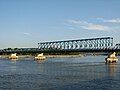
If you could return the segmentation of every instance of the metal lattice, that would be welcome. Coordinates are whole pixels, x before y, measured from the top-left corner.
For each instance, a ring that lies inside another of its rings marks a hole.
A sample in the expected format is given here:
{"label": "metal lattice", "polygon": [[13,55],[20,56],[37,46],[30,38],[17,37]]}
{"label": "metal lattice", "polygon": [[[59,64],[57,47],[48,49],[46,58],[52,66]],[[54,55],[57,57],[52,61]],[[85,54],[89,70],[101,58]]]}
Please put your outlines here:
{"label": "metal lattice", "polygon": [[112,48],[116,49],[120,49],[120,44],[117,44]]}
{"label": "metal lattice", "polygon": [[38,49],[43,50],[71,50],[75,49],[73,50],[82,49],[105,49],[109,48],[113,46],[113,38],[111,37],[106,37],[102,38],[97,38],[87,39],[73,40],[60,41],[48,42],[38,43]]}

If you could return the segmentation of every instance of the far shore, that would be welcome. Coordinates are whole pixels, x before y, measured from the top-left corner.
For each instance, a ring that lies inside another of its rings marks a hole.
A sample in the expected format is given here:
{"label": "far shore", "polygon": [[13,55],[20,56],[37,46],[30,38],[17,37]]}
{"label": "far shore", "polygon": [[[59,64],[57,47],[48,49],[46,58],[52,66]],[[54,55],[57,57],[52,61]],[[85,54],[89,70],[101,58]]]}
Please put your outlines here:
{"label": "far shore", "polygon": [[[79,55],[43,55],[47,58],[80,58],[88,56],[102,56],[100,55],[94,55],[90,54],[92,55],[81,54]],[[18,58],[21,59],[26,59],[24,58],[29,59],[33,59],[37,56],[33,55],[18,55]],[[8,59],[10,55],[0,55],[0,59]],[[104,56],[108,56],[106,55],[101,55]],[[119,56],[120,56],[120,55],[116,55]]]}
{"label": "far shore", "polygon": [[64,57],[83,57],[85,55],[45,55],[45,57],[50,58],[62,57],[60,58]]}
{"label": "far shore", "polygon": [[[63,58],[64,57],[68,57],[73,58],[71,57],[75,58],[73,57],[79,57],[92,56],[98,56],[103,54],[79,54],[77,55],[43,55],[47,58],[60,58],[58,57]],[[19,58],[33,58],[37,55],[18,55]],[[11,55],[0,55],[0,58],[7,58]]]}
{"label": "far shore", "polygon": [[[85,55],[43,55],[47,58],[51,58],[62,57],[83,57]],[[20,59],[21,58],[34,58],[36,56],[30,55],[18,55]],[[7,58],[11,55],[0,55],[0,58]]]}

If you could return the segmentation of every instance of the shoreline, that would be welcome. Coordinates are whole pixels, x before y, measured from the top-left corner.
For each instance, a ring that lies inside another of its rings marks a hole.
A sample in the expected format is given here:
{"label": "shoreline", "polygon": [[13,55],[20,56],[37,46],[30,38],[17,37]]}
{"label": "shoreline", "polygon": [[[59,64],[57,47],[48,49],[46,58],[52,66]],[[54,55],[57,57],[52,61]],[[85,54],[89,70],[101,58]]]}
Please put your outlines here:
{"label": "shoreline", "polygon": [[[68,57],[69,58],[80,57],[93,56],[100,56],[98,55],[90,55],[84,54],[81,54],[77,55],[43,55],[47,58],[64,58]],[[16,55],[20,58],[32,58],[36,57],[36,55]],[[7,58],[11,55],[0,55],[0,58]],[[104,55],[103,54],[103,56],[104,56]]]}
{"label": "shoreline", "polygon": [[43,55],[47,58],[60,58],[58,57],[62,58],[67,57],[72,57],[70,58],[75,57],[84,57],[84,55]]}
{"label": "shoreline", "polygon": [[[43,55],[47,58],[51,58],[60,57],[83,57],[85,55]],[[33,55],[18,55],[19,58],[32,58],[36,56]],[[0,58],[7,58],[11,55],[0,55]]]}

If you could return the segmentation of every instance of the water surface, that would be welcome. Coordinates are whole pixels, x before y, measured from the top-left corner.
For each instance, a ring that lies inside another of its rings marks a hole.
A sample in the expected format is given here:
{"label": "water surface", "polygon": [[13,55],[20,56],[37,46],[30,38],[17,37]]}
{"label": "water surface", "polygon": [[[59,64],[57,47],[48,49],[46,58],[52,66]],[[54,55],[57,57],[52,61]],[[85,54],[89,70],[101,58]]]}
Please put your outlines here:
{"label": "water surface", "polygon": [[[35,61],[31,58],[29,58],[21,59],[17,61],[13,61],[6,59],[0,59],[0,90],[120,90],[120,62],[113,64],[106,65],[104,60],[105,56],[89,56],[85,57],[67,58],[47,58],[46,60],[42,61]],[[120,56],[119,59],[120,61]]]}

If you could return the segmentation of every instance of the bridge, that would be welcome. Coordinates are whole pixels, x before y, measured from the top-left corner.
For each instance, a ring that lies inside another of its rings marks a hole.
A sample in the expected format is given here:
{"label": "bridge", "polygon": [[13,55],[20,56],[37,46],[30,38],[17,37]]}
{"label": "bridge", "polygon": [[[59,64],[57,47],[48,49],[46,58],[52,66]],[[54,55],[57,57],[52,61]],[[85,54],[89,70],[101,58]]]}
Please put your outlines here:
{"label": "bridge", "polygon": [[113,37],[101,37],[103,38],[98,38],[84,39],[70,40],[62,41],[46,42],[38,43],[38,48],[40,51],[47,52],[112,52],[116,51],[116,52],[120,51],[120,44],[115,44],[117,45],[113,46]]}
{"label": "bridge", "polygon": [[66,52],[115,52],[113,51],[118,52],[120,52],[120,44],[115,44],[117,45],[113,46],[113,38],[111,37],[101,37],[103,38],[98,38],[84,39],[70,40],[60,41],[48,42],[44,42],[38,43],[38,48],[22,48],[11,50],[0,50],[0,54],[5,53],[41,53],[39,52],[48,53],[56,53],[61,52],[59,53]]}
{"label": "bridge", "polygon": [[72,40],[60,41],[48,42],[38,43],[38,49],[41,50],[78,50],[93,49],[108,49],[112,47],[113,45],[113,38],[111,37],[105,37],[101,38],[97,38],[85,39]]}

